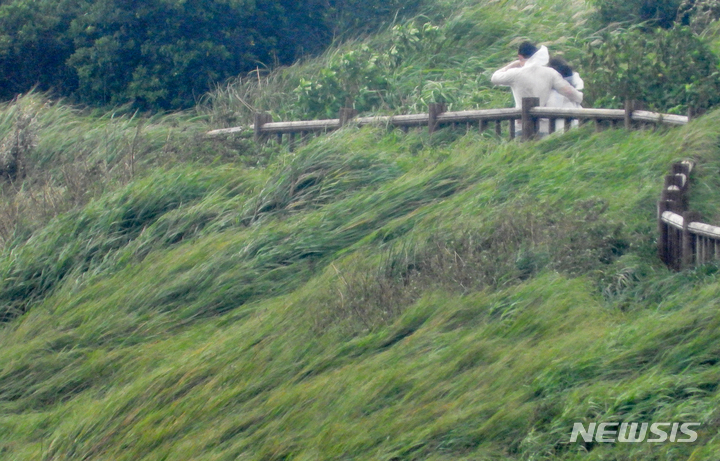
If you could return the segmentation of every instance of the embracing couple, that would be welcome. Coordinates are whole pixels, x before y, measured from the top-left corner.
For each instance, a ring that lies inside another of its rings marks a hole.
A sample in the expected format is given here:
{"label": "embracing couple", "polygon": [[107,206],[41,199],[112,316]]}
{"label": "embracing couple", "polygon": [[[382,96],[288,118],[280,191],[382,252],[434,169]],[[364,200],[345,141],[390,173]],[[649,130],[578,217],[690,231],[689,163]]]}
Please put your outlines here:
{"label": "embracing couple", "polygon": [[[541,106],[548,107],[579,108],[584,96],[579,90],[583,90],[583,81],[562,58],[550,59],[548,49],[544,46],[538,48],[530,42],[522,42],[518,49],[518,59],[498,70],[491,76],[491,82],[496,85],[509,86],[513,94],[516,107],[522,107],[522,98],[537,97]],[[546,135],[549,131],[549,123],[546,118],[540,122],[540,133]],[[564,128],[564,121],[558,119],[556,129],[560,130]],[[522,130],[518,120],[516,124],[516,130]]]}

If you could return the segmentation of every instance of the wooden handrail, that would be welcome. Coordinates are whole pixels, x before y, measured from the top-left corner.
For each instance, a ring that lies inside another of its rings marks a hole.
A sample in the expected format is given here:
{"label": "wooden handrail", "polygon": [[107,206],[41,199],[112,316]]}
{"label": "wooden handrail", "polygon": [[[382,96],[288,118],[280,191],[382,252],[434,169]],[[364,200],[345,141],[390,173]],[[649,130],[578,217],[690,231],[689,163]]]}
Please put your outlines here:
{"label": "wooden handrail", "polygon": [[[559,108],[537,107],[537,98],[525,98],[523,102],[523,108],[509,108],[447,112],[442,104],[431,105],[429,113],[388,116],[357,117],[354,109],[342,109],[337,119],[273,122],[268,114],[256,114],[253,128],[254,138],[258,141],[264,141],[274,133],[281,143],[283,135],[289,135],[291,150],[297,133],[301,134],[301,141],[305,141],[309,133],[336,130],[349,123],[359,126],[372,125],[386,125],[407,129],[411,127],[428,126],[431,133],[439,126],[445,124],[478,124],[480,131],[489,128],[490,122],[495,122],[495,131],[499,136],[502,132],[501,122],[507,122],[510,139],[516,137],[515,122],[521,119],[524,123],[522,135],[524,140],[533,139],[537,133],[538,121],[548,119],[551,134],[555,129],[555,120],[564,120],[566,131],[570,126],[570,120],[594,121],[597,129],[601,129],[602,123],[610,123],[614,126],[620,122],[628,129],[638,124],[651,124],[683,125],[689,122],[689,116],[658,113],[633,109],[638,106],[632,101],[625,102],[625,110],[596,108]],[[658,255],[670,267],[677,270],[714,259],[720,259],[720,227],[698,222],[696,215],[688,211],[686,194],[689,187],[689,177],[694,165],[690,160],[672,164],[672,174],[665,177],[665,184],[658,206]],[[248,131],[251,127],[235,127],[209,131],[208,135],[213,136]]]}
{"label": "wooden handrail", "polygon": [[[629,103],[627,110],[594,108],[581,108],[575,109],[565,108],[531,107],[528,111],[529,115],[537,119],[594,121],[599,124],[604,121],[613,123],[628,122],[680,125],[688,123],[689,117],[680,115],[664,114],[632,109],[633,105]],[[286,134],[327,132],[338,129],[343,125],[340,117],[334,119],[299,121],[272,122],[265,118],[256,119],[255,127],[240,127],[212,130],[206,135],[213,136],[241,133],[254,128],[257,139],[264,139],[260,134],[275,134],[281,137]],[[465,123],[470,124],[479,124],[481,130],[487,128],[488,122],[496,122],[496,131],[499,131],[500,123],[510,121],[511,125],[522,118],[522,110],[518,108],[502,108],[498,109],[472,110],[449,112],[441,111],[434,116],[435,124],[440,125]],[[379,124],[404,128],[430,126],[430,113],[414,114],[389,116],[357,117],[351,119],[353,124],[360,126]],[[347,111],[340,114],[346,123],[350,122]],[[509,130],[510,136],[514,137],[514,125]],[[551,123],[551,132],[555,125]]]}
{"label": "wooden handrail", "polygon": [[679,270],[706,263],[720,258],[720,227],[700,222],[698,214],[687,210],[687,196],[690,184],[689,176],[695,164],[689,160],[672,164],[671,174],[665,177],[665,183],[661,197],[658,203],[658,255],[663,262],[672,269]]}

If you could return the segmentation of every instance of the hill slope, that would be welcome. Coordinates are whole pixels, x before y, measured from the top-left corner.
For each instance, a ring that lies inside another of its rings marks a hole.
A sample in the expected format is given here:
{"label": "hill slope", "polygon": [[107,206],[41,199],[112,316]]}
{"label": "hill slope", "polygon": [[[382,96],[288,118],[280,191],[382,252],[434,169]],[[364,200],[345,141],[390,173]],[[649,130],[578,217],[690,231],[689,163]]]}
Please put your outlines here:
{"label": "hill slope", "polygon": [[[122,248],[89,258],[89,272],[68,272],[54,294],[2,330],[2,448],[8,459],[282,459],[379,458],[420,459],[573,457],[591,447],[590,458],[654,459],[658,453],[712,453],[716,416],[717,276],[714,268],[671,274],[653,256],[654,204],[667,165],[689,149],[697,153],[699,181],[713,182],[718,159],[714,115],[667,134],[581,131],[555,139],[520,145],[446,131],[431,141],[423,134],[348,129],[317,141],[293,156],[262,186],[230,168],[192,171],[179,167],[136,182],[70,220],[95,233],[89,238],[81,233],[66,244],[29,245],[36,253],[82,254],[89,241],[117,238],[121,231],[104,229],[103,223],[119,223],[95,209],[146,211],[142,233]],[[572,422],[677,420],[703,421],[698,444],[580,446],[568,443]],[[172,200],[172,188],[188,189],[208,181],[192,198]],[[314,174],[318,181],[298,191],[298,179]],[[150,198],[161,204],[162,212],[151,214]],[[18,251],[15,267],[27,256]]]}
{"label": "hill slope", "polygon": [[[207,123],[186,113],[140,121],[128,116],[81,114],[31,95],[5,107],[0,122],[4,135],[33,132],[37,139],[26,146],[27,189],[7,190],[4,217],[23,217],[3,236],[0,349],[0,458],[16,460],[85,459],[139,460],[322,459],[712,459],[718,448],[718,271],[714,264],[678,274],[668,271],[655,256],[655,203],[670,162],[688,157],[697,161],[691,205],[709,222],[720,222],[715,204],[720,197],[719,112],[710,113],[683,128],[655,131],[593,133],[589,127],[526,144],[504,141],[491,134],[447,127],[433,134],[350,127],[316,139],[294,153],[277,146],[255,147],[237,138],[225,144],[201,137]],[[696,443],[569,443],[574,422],[701,422]],[[558,5],[507,3],[486,8],[513,7],[539,16]],[[18,124],[24,103],[34,107],[31,124]],[[496,54],[512,40],[509,32],[494,42]],[[508,98],[506,92],[487,89],[492,102]],[[65,180],[55,184],[37,171]]]}

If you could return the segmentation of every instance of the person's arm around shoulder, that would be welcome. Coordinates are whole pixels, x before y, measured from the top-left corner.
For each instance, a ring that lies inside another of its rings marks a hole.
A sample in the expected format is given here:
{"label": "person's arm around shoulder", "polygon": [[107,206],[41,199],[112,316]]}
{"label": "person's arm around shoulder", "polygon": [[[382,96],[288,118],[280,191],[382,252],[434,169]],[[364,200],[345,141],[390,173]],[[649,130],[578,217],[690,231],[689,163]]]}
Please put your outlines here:
{"label": "person's arm around shoulder", "polygon": [[583,93],[577,90],[564,79],[562,77],[558,72],[554,72],[553,81],[553,88],[561,94],[566,97],[571,101],[580,104],[583,99]]}
{"label": "person's arm around shoulder", "polygon": [[523,64],[518,60],[516,60],[501,68],[494,72],[491,78],[491,82],[496,85],[508,85],[514,80],[514,76],[516,72],[512,70],[522,68]]}

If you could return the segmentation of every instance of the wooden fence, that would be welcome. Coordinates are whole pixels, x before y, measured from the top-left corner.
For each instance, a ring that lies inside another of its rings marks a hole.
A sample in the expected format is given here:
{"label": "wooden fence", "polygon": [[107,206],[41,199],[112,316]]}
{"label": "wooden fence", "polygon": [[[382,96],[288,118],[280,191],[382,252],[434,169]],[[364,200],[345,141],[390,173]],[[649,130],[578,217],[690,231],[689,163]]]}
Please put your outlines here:
{"label": "wooden fence", "polygon": [[[428,114],[363,117],[357,117],[357,111],[350,109],[341,109],[337,119],[281,122],[273,122],[269,114],[260,113],[255,115],[253,130],[255,141],[264,142],[275,136],[279,144],[286,138],[292,148],[298,136],[303,143],[311,134],[324,133],[338,129],[349,123],[359,126],[372,125],[382,125],[396,127],[407,131],[411,128],[427,126],[430,133],[442,126],[452,125],[457,126],[464,125],[469,129],[476,126],[481,132],[493,128],[498,136],[507,135],[511,140],[516,137],[516,121],[521,121],[523,141],[537,137],[541,120],[549,120],[548,131],[554,133],[558,119],[564,121],[563,128],[566,132],[574,119],[581,124],[593,121],[597,130],[621,125],[628,129],[662,125],[683,125],[689,122],[689,116],[656,113],[637,109],[639,105],[635,102],[626,102],[624,110],[614,109],[567,109],[540,107],[538,98],[524,98],[521,108],[458,111],[448,112],[444,104],[430,104]],[[657,207],[658,236],[658,255],[664,263],[675,270],[679,270],[720,258],[720,228],[699,222],[697,214],[687,210],[687,196],[690,174],[694,165],[690,160],[673,164],[671,174],[665,177],[665,185]],[[247,132],[250,127],[236,127],[209,131],[210,136],[230,135]]]}
{"label": "wooden fence", "polygon": [[720,227],[698,222],[699,218],[698,214],[688,210],[687,196],[690,184],[690,174],[694,165],[690,160],[672,164],[671,174],[665,177],[665,183],[662,194],[657,206],[658,235],[658,254],[661,260],[669,267],[676,270],[680,270],[709,262],[716,259],[720,259]]}
{"label": "wooden fence", "polygon": [[[301,142],[306,141],[311,134],[324,133],[338,129],[349,123],[359,126],[372,125],[385,125],[407,130],[414,127],[427,127],[431,133],[442,126],[455,125],[465,125],[468,130],[476,126],[481,132],[492,128],[498,136],[507,135],[511,140],[516,137],[515,121],[521,121],[523,141],[537,137],[540,119],[549,120],[549,133],[555,132],[557,120],[565,121],[563,130],[569,130],[572,120],[576,120],[581,124],[594,121],[597,131],[607,127],[621,125],[628,129],[662,124],[673,125],[682,125],[688,122],[688,116],[655,113],[636,109],[639,105],[631,102],[625,103],[625,109],[567,109],[540,107],[538,98],[524,98],[522,108],[475,110],[448,112],[444,104],[430,104],[428,113],[390,116],[358,117],[354,109],[341,109],[337,119],[278,122],[273,122],[270,114],[260,113],[256,114],[253,128],[255,140],[263,143],[274,136],[280,144],[285,139],[293,146],[298,137]],[[214,136],[235,134],[247,131],[250,127],[237,127],[210,131],[207,135]]]}

